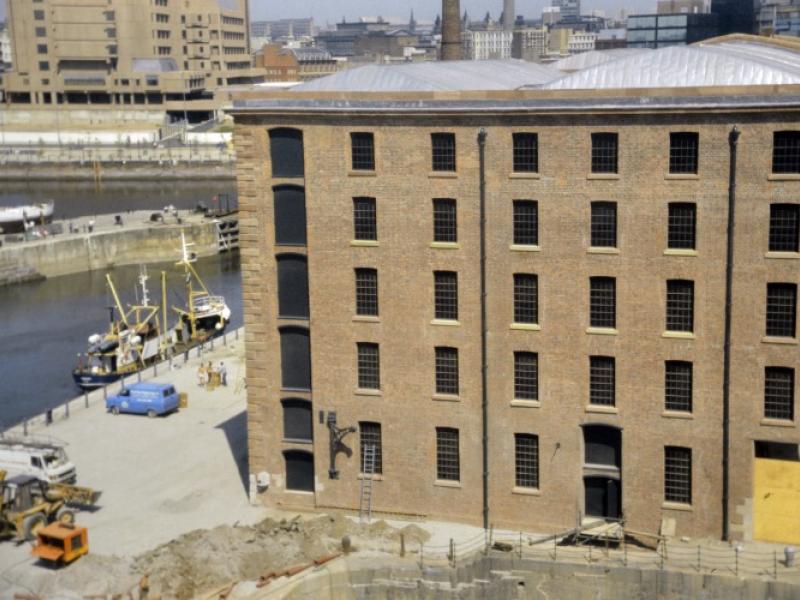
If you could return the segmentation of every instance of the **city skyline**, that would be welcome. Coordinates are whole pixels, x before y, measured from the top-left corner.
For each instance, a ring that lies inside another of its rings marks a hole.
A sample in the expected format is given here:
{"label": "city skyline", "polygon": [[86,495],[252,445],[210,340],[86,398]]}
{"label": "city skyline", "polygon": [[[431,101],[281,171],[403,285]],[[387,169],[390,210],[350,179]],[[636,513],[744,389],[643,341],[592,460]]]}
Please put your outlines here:
{"label": "city skyline", "polygon": [[[313,16],[320,26],[329,23],[334,24],[343,18],[352,19],[364,16],[381,16],[387,19],[393,18],[406,19],[410,11],[414,10],[417,20],[433,20],[441,10],[441,0],[414,0],[404,3],[405,13],[399,14],[397,3],[390,0],[343,0],[334,7],[316,0],[298,0],[289,4],[273,3],[256,0],[250,0],[251,20],[268,20],[294,17],[299,18]],[[615,16],[621,8],[627,8],[629,13],[637,12],[641,13],[656,12],[656,0],[593,0],[582,2],[584,12],[595,10],[604,10],[607,16]],[[502,0],[461,0],[461,9],[466,11],[476,20],[482,18],[488,10],[494,18],[499,19],[502,8]],[[530,18],[539,18],[543,7],[552,4],[547,0],[517,0],[516,12]],[[0,21],[4,21],[7,16],[6,0],[0,0]]]}

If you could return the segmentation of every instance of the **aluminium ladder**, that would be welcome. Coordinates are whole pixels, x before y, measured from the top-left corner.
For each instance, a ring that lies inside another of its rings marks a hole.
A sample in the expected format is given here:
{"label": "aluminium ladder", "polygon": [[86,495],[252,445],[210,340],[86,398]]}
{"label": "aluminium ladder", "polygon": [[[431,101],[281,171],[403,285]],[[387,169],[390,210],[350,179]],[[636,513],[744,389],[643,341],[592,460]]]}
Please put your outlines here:
{"label": "aluminium ladder", "polygon": [[371,519],[372,501],[372,494],[373,476],[375,472],[376,460],[376,448],[375,444],[365,444],[363,451],[363,471],[361,480],[359,521],[365,521],[369,523]]}

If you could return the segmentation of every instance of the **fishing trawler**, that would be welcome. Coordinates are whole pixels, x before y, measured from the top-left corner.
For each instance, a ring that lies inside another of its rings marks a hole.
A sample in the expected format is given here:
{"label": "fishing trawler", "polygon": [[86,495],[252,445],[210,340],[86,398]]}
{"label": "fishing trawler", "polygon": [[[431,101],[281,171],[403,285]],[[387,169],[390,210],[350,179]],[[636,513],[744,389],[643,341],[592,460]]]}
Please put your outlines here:
{"label": "fishing trawler", "polygon": [[0,207],[0,232],[5,233],[20,233],[28,229],[28,224],[47,224],[52,222],[53,217],[54,205],[53,201],[29,205],[9,207]]}
{"label": "fishing trawler", "polygon": [[78,363],[73,372],[73,380],[81,389],[92,389],[104,386],[143,369],[155,362],[186,351],[212,338],[223,334],[230,320],[231,312],[222,296],[211,294],[192,265],[196,260],[182,234],[182,259],[175,265],[182,267],[186,283],[186,307],[171,307],[177,318],[172,328],[165,327],[168,321],[166,273],[161,272],[162,304],[151,304],[147,287],[148,275],[144,266],[140,271],[141,302],[124,310],[110,275],[106,276],[108,286],[114,300],[108,332],[104,334],[95,334],[90,337],[88,351],[78,357]]}

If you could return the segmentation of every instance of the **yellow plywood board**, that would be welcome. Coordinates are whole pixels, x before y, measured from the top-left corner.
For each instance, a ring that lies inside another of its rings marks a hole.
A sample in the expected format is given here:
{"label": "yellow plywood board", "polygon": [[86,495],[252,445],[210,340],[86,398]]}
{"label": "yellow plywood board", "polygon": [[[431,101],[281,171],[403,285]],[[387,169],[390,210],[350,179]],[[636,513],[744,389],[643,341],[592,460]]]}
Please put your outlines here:
{"label": "yellow plywood board", "polygon": [[754,472],[754,501],[753,505],[754,537],[758,540],[785,543],[800,544],[800,462],[766,459],[755,459]]}

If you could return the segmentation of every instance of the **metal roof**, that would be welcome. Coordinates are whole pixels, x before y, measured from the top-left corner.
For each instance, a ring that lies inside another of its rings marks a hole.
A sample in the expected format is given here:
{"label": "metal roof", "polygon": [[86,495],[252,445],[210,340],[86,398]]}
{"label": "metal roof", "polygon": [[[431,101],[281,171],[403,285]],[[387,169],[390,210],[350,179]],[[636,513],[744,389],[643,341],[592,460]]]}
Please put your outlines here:
{"label": "metal roof", "polygon": [[579,71],[615,60],[631,56],[645,52],[651,52],[652,50],[644,48],[616,48],[618,49],[600,50],[593,50],[573,55],[551,63],[550,66],[564,73]]}
{"label": "metal roof", "polygon": [[559,73],[549,66],[518,60],[489,60],[485,61],[436,61],[412,63],[397,65],[369,65],[344,71],[330,76],[310,81],[292,90],[300,92],[312,91],[329,92],[383,92],[406,91],[461,91],[512,90],[526,84],[539,85],[557,78]]}
{"label": "metal roof", "polygon": [[732,40],[722,42],[702,43],[689,46],[673,46],[636,54],[586,68],[539,87],[552,90],[666,88],[741,86],[762,85],[800,84],[800,52],[774,44],[750,40]]}

